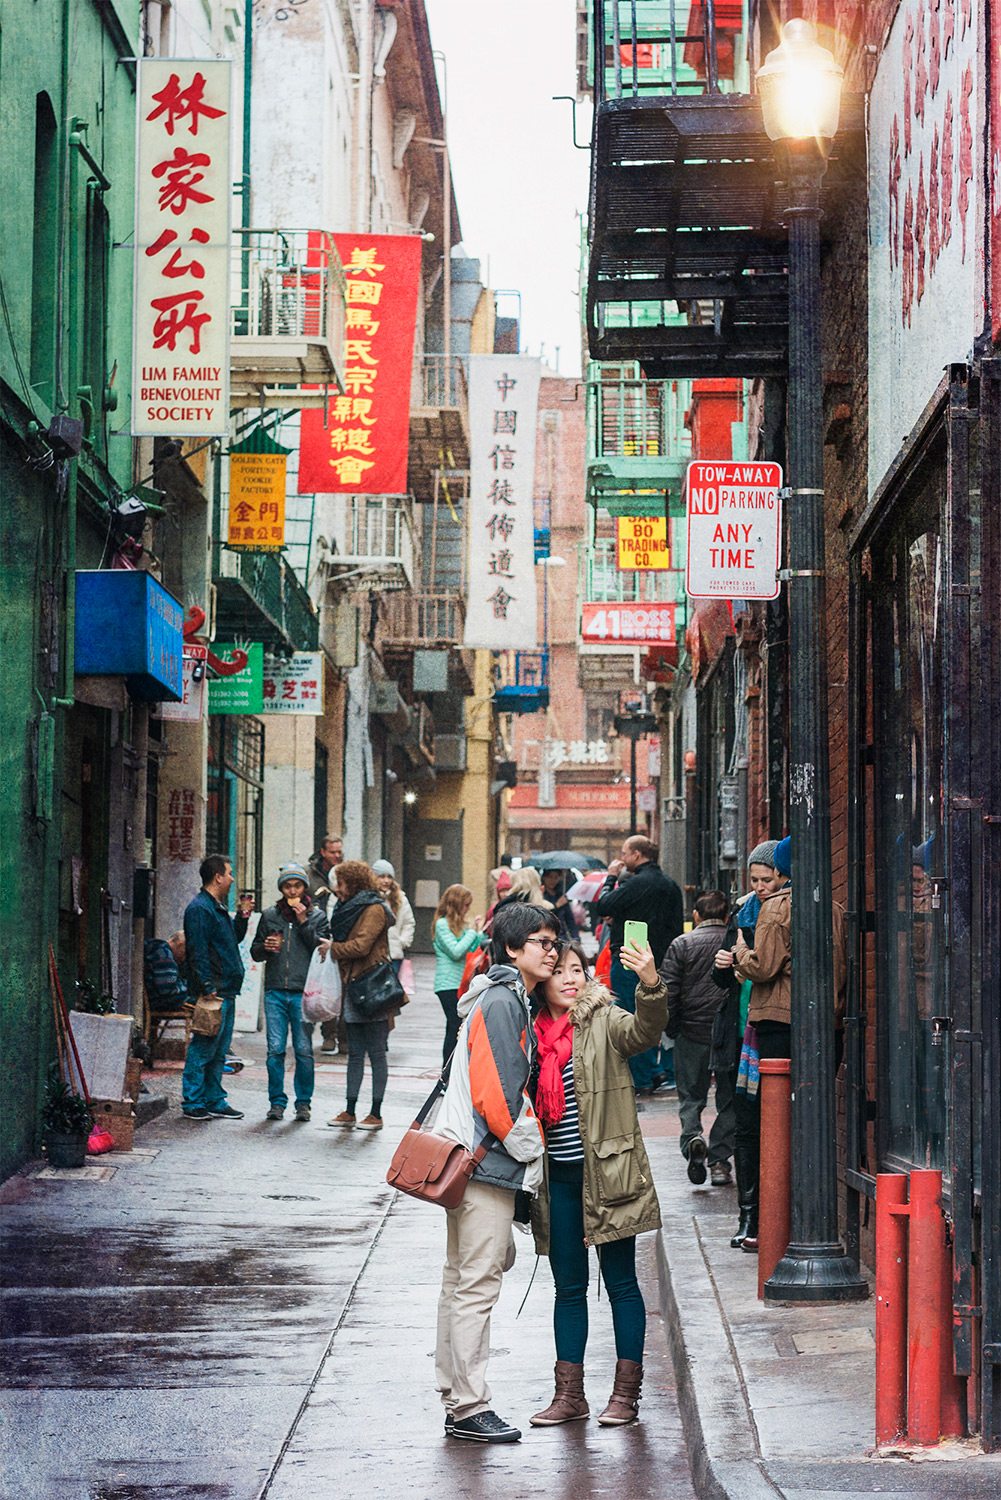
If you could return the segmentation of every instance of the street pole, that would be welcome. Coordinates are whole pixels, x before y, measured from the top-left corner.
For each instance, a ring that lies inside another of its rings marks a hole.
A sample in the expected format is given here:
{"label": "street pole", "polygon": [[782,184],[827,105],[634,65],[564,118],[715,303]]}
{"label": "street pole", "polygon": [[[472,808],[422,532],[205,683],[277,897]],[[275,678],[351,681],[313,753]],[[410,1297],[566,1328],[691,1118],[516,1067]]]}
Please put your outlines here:
{"label": "street pole", "polygon": [[630,835],[636,834],[637,829],[637,739],[634,733],[630,738]]}
{"label": "street pole", "polygon": [[792,1079],[790,1244],[764,1287],[765,1301],[827,1302],[865,1299],[869,1286],[843,1248],[838,1235],[834,1047],[834,957],[833,953],[823,461],[819,235],[821,186],[827,155],[817,139],[784,141],[777,152],[789,187],[788,602],[790,654],[789,789],[793,882],[791,909],[791,1075]]}

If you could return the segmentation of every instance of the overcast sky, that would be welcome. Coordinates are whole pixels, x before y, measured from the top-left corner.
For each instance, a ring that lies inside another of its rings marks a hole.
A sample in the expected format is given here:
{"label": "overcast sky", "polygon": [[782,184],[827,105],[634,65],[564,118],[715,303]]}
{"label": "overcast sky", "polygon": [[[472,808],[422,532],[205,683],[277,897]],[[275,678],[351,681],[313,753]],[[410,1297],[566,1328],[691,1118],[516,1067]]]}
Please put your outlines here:
{"label": "overcast sky", "polygon": [[[480,0],[425,0],[433,46],[446,54],[448,137],[465,252],[482,261],[481,276],[494,288],[518,288],[522,295],[521,351],[538,355],[543,344],[546,363],[554,365],[558,345],[560,373],[580,374],[580,319],[578,295],[580,219],[587,202],[589,153],[573,148],[570,104],[552,101],[552,95],[575,95],[575,0],[503,0],[499,5]],[[590,106],[578,107],[578,139],[590,142]],[[498,306],[503,315],[517,312],[515,300],[505,297]]]}

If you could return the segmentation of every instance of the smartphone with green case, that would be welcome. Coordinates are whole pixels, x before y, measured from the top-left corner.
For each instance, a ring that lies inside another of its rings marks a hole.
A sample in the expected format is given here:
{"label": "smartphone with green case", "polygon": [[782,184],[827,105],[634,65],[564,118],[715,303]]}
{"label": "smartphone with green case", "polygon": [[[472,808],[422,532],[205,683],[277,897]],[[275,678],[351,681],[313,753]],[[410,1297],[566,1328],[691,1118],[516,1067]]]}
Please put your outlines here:
{"label": "smartphone with green case", "polygon": [[648,938],[648,923],[640,921],[628,920],[624,924],[624,945],[641,951],[647,946]]}

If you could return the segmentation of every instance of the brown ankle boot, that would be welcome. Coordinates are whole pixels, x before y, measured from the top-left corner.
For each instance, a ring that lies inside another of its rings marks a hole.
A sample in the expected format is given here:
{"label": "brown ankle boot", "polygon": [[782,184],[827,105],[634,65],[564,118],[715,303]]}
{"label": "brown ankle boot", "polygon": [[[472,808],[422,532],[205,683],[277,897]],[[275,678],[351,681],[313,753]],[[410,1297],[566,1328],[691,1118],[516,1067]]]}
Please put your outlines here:
{"label": "brown ankle boot", "polygon": [[536,1426],[558,1425],[566,1422],[588,1418],[589,1408],[584,1394],[583,1365],[558,1360],[554,1366],[555,1382],[555,1393],[553,1401],[549,1407],[530,1418],[530,1424]]}
{"label": "brown ankle boot", "polygon": [[643,1372],[642,1364],[620,1358],[616,1363],[612,1395],[607,1406],[597,1419],[600,1424],[612,1426],[625,1425],[637,1419]]}

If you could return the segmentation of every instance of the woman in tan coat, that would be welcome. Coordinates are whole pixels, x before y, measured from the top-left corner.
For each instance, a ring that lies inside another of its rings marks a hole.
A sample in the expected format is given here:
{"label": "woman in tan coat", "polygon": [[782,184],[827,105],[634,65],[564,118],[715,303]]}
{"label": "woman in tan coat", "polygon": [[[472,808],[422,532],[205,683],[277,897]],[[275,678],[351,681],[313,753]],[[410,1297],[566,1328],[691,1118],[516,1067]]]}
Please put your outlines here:
{"label": "woman in tan coat", "polygon": [[[344,995],[342,1014],[348,1038],[347,1093],[346,1109],[327,1123],[334,1127],[379,1130],[383,1125],[381,1109],[388,1077],[387,1049],[390,1013],[371,1020],[356,1012],[347,993],[350,982],[390,959],[388,932],[395,918],[379,896],[375,873],[362,861],[346,861],[335,868],[337,905],[329,916],[331,935],[328,955],[339,964]],[[356,1106],[362,1083],[366,1054],[370,1060],[372,1076],[372,1104],[370,1114],[360,1122],[356,1120]]]}
{"label": "woman in tan coat", "polygon": [[588,978],[585,955],[577,943],[563,945],[552,977],[535,990],[540,1006],[535,1022],[539,1071],[535,1100],[546,1143],[544,1182],[531,1207],[537,1252],[548,1255],[555,1281],[554,1331],[556,1343],[555,1396],[549,1407],[530,1418],[534,1426],[550,1426],[588,1417],[589,1409],[584,1395],[583,1362],[587,1333],[588,1250],[594,1245],[611,1307],[617,1358],[612,1397],[597,1419],[604,1425],[623,1425],[636,1420],[643,1372],[645,1310],[635,1271],[635,1236],[661,1226],[660,1211],[639,1126],[628,1058],[656,1043],[667,1020],[667,993],[649,949],[622,948],[621,961],[638,975],[635,1015],[614,1003],[610,990]]}

